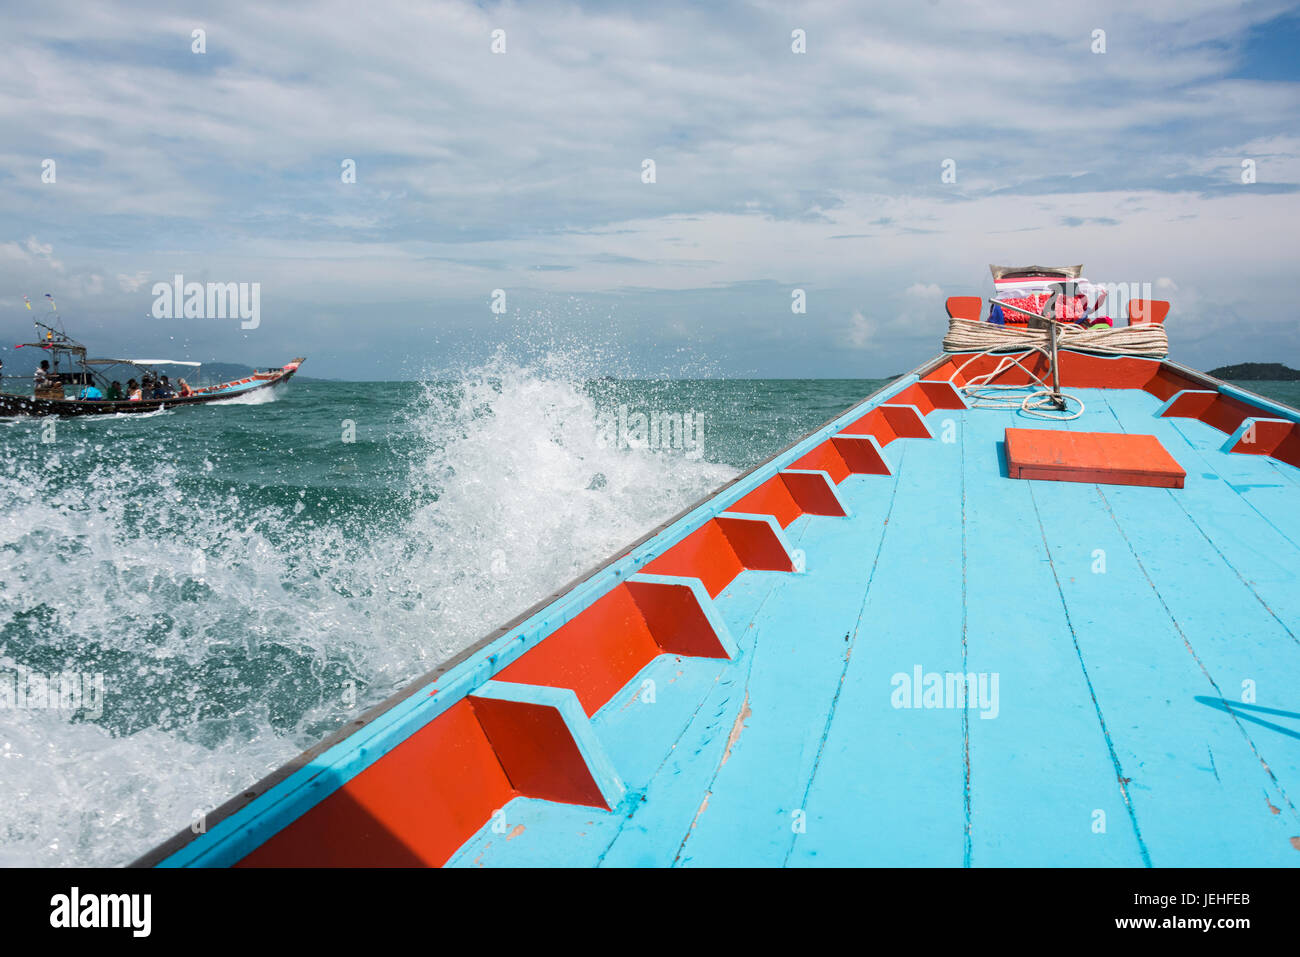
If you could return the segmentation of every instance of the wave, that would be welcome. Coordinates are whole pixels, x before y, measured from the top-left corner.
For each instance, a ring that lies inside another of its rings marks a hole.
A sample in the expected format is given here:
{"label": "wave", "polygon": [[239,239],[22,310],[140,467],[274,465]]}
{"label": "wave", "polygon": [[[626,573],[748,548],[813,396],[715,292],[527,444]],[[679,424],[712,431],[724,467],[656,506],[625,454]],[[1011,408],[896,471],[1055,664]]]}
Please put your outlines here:
{"label": "wave", "polygon": [[227,399],[216,400],[207,404],[219,406],[253,406],[269,404],[278,401],[278,389],[284,386],[269,388],[261,388],[231,397]]}
{"label": "wave", "polygon": [[[423,388],[395,419],[370,406],[353,414],[360,429],[384,436],[381,441],[338,446],[334,412],[280,427],[279,445],[317,451],[333,468],[307,477],[281,461],[253,457],[260,469],[234,467],[261,446],[241,446],[248,429],[230,422],[189,466],[159,434],[143,429],[62,429],[55,447],[41,446],[37,425],[6,433],[0,487],[0,677],[17,672],[103,674],[103,713],[34,708],[6,713],[0,765],[0,865],[116,865],[126,863],[305,748],[349,717],[450,656],[735,474],[735,469],[679,454],[651,454],[603,442],[596,422],[602,407],[587,385],[581,357],[551,354],[527,364],[500,357]],[[349,468],[361,491],[336,481]]]}

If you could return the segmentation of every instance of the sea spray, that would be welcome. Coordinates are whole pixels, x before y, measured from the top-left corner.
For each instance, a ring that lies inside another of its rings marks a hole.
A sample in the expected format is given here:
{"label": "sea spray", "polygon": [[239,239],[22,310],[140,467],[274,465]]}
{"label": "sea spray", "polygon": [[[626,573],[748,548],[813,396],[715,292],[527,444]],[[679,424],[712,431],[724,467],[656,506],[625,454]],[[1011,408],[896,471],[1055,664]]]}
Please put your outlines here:
{"label": "sea spray", "polygon": [[[42,445],[32,422],[4,429],[0,477],[0,669],[103,675],[103,713],[32,708],[0,715],[0,865],[121,865],[208,811],[341,724],[726,480],[736,468],[680,455],[648,455],[599,443],[598,404],[581,363],[554,356],[525,366],[502,358],[420,388],[374,385],[301,386],[265,409],[195,409],[143,422],[128,419],[61,423],[56,446]],[[342,444],[338,423],[352,419],[357,440]]]}

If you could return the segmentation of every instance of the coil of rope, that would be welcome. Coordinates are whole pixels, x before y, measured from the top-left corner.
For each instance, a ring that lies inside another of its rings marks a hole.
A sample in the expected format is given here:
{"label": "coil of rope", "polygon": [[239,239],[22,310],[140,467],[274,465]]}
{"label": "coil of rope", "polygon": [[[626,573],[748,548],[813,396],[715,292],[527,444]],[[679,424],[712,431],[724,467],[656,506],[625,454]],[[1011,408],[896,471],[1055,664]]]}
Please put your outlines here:
{"label": "coil of rope", "polygon": [[[1029,416],[1065,421],[1080,418],[1086,406],[1077,396],[1059,391],[1024,365],[1019,360],[1037,351],[1047,359],[1049,369],[1054,369],[1050,329],[1000,325],[952,317],[943,344],[944,352],[975,353],[954,370],[948,381],[956,379],[969,364],[984,356],[1003,352],[1002,360],[992,372],[972,378],[958,389],[969,398],[973,408],[1019,409]],[[1055,346],[1105,354],[1162,357],[1168,355],[1168,339],[1163,325],[1150,323],[1114,328],[1103,326],[1086,328],[1057,323]],[[995,385],[994,380],[1014,366],[1019,367],[1033,381],[1024,385]],[[1027,395],[1007,395],[1031,387],[1035,382],[1040,388]],[[1077,410],[1070,412],[1068,403],[1077,403]]]}
{"label": "coil of rope", "polygon": [[[1058,347],[1076,349],[1107,354],[1148,356],[1162,358],[1168,355],[1168,338],[1163,324],[1145,323],[1123,327],[1098,326],[1088,329],[1063,325],[1058,327]],[[1049,334],[1047,329],[995,324],[956,318],[949,321],[949,329],[943,340],[943,349],[947,352],[1010,350],[1018,346],[1027,351],[1047,348]]]}

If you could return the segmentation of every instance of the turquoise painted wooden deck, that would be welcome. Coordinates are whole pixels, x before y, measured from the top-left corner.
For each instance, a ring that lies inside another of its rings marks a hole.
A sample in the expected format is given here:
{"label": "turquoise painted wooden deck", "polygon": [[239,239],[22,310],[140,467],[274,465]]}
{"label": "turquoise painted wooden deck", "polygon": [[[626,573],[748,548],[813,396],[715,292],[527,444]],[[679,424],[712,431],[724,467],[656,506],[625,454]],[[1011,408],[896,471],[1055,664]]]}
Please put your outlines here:
{"label": "turquoise painted wooden deck", "polygon": [[[1141,391],[1073,390],[1088,406],[1081,420],[1054,424],[997,409],[935,410],[926,417],[934,439],[898,439],[885,449],[895,474],[849,476],[838,488],[851,517],[800,516],[785,531],[790,544],[806,554],[805,574],[744,571],[715,600],[742,653],[733,661],[662,655],[592,717],[594,731],[628,790],[613,812],[517,797],[451,858],[456,866],[724,865],[1163,866],[1224,865],[1300,866],[1300,470],[1268,457],[1223,453],[1224,434],[1197,420],[1157,418],[1158,399]],[[1188,473],[1182,490],[1009,479],[1001,444],[1007,426],[1153,433]],[[979,698],[916,708],[908,683],[920,674],[976,674]]]}

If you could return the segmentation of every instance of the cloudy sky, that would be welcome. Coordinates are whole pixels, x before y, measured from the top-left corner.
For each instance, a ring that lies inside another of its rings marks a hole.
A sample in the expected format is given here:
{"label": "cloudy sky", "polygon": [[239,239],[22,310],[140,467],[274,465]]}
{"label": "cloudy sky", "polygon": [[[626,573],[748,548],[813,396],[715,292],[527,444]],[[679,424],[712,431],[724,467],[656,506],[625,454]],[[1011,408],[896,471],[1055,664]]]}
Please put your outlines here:
{"label": "cloudy sky", "polygon": [[[22,299],[52,293],[69,328],[97,349],[269,365],[307,354],[306,375],[396,379],[479,359],[503,341],[516,350],[593,348],[608,373],[869,377],[901,372],[939,350],[946,295],[988,293],[987,263],[1084,263],[1091,280],[1147,284],[1174,304],[1169,326],[1175,357],[1202,368],[1244,359],[1300,363],[1295,287],[1300,217],[1300,19],[1291,3],[1201,0],[1071,3],[556,3],[197,3],[181,14],[172,3],[41,0],[0,11],[0,336],[7,347],[31,333]],[[193,282],[260,282],[260,326],[243,330],[236,319],[154,319],[152,285],[179,274]],[[807,313],[791,312],[792,290],[806,290]],[[506,312],[491,311],[494,289],[505,290]],[[806,53],[794,52],[792,31],[804,30]],[[343,182],[345,160],[355,162],[356,182]],[[1254,162],[1254,182],[1243,182],[1243,160]]]}

